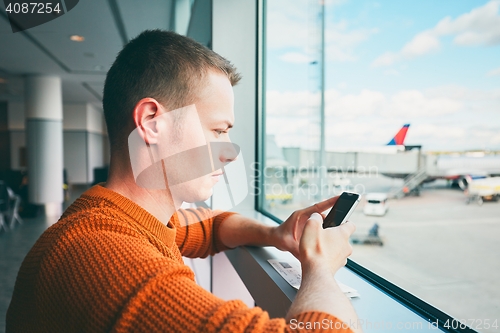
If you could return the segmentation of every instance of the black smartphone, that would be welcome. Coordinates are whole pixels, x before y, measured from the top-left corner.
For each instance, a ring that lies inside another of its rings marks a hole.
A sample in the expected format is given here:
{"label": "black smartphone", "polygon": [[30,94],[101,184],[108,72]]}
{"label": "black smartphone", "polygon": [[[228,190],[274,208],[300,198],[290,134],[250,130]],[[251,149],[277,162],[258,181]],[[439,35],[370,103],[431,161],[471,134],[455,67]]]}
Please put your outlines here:
{"label": "black smartphone", "polygon": [[323,228],[335,227],[347,221],[359,202],[360,195],[356,193],[344,191],[340,196],[335,204],[330,211],[326,217],[323,222]]}

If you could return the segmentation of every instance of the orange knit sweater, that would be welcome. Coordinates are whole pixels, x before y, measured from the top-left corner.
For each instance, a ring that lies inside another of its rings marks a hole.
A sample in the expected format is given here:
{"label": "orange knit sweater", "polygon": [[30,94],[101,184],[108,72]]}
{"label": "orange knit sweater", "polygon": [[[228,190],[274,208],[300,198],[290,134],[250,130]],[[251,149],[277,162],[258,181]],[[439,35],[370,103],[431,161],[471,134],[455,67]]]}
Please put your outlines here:
{"label": "orange knit sweater", "polygon": [[[232,213],[223,213],[210,219],[208,210],[182,210],[173,216],[167,227],[145,210],[130,200],[101,186],[97,185],[87,191],[67,209],[59,221],[43,234],[26,257],[19,271],[11,303],[7,313],[7,332],[229,332],[275,332],[292,331],[283,319],[269,319],[267,312],[257,307],[250,309],[239,300],[223,301],[195,284],[193,271],[183,264],[181,254],[190,257],[203,257],[227,249],[218,238],[218,230],[223,220]],[[296,317],[297,322],[317,322],[340,323],[335,317],[319,312],[307,312]],[[201,224],[188,222],[202,219]]]}

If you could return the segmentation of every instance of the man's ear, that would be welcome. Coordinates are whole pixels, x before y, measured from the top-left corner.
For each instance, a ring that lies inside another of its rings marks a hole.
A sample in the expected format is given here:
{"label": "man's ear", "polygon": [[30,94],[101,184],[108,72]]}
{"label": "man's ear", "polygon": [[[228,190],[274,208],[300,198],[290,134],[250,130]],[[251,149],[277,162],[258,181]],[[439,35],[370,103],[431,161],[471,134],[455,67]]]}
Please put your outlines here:
{"label": "man's ear", "polygon": [[157,123],[155,119],[161,111],[161,106],[159,102],[152,98],[142,98],[136,105],[133,111],[133,115],[134,123],[138,131],[138,133],[144,141],[148,144],[156,144],[158,141],[158,132]]}

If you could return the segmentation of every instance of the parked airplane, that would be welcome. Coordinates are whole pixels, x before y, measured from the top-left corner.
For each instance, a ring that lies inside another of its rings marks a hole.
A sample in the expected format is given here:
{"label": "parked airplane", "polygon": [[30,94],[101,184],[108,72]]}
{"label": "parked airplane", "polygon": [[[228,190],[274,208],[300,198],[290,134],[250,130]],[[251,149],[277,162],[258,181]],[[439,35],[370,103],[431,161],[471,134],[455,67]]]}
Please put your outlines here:
{"label": "parked airplane", "polygon": [[[467,179],[473,179],[486,178],[487,176],[500,174],[500,156],[488,156],[483,153],[478,153],[474,154],[460,154],[448,155],[422,154],[421,168],[418,172],[420,175],[419,183],[429,182],[438,179],[444,179],[452,181],[453,186],[458,186],[461,184],[467,184]],[[404,143],[410,124],[405,124],[399,131],[394,138],[392,138],[386,146],[403,146],[405,151],[417,148],[420,149],[421,145],[405,145]],[[405,178],[413,176],[409,174],[393,173],[384,173],[384,175],[393,178]]]}
{"label": "parked airplane", "polygon": [[[447,179],[456,184],[466,176],[485,176],[500,175],[500,156],[476,153],[472,155],[468,154],[443,154],[423,153],[421,145],[409,145],[404,142],[411,125],[407,123],[402,126],[395,135],[387,144],[376,147],[348,148],[343,149],[336,147],[325,154],[326,162],[328,167],[335,166],[328,170],[344,173],[366,171],[375,166],[379,173],[391,178],[405,179],[404,190],[408,192],[418,188],[423,182],[428,182],[438,179]],[[279,147],[276,143],[274,136],[268,134],[266,142],[266,168],[285,169],[292,168],[291,174],[296,170],[307,170],[314,173],[314,164],[319,158],[319,151],[305,149],[298,147]]]}

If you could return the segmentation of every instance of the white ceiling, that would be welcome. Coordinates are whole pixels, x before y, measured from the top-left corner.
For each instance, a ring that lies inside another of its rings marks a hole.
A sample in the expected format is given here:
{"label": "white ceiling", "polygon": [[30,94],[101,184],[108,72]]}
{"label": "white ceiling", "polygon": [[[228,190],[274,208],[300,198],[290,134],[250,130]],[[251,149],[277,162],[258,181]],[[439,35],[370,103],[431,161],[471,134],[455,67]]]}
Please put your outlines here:
{"label": "white ceiling", "polygon": [[[100,107],[105,75],[124,43],[147,29],[172,29],[173,0],[81,0],[74,8],[60,17],[49,22],[22,32],[12,33],[4,5],[0,5],[0,100],[21,101],[23,97],[23,75],[36,74],[45,74],[61,76],[63,83],[63,103],[75,103],[88,102]],[[69,37],[74,34],[84,36],[86,41],[80,42],[70,41]]]}

